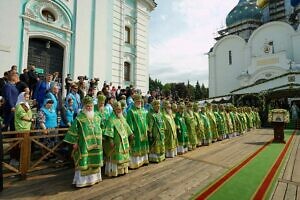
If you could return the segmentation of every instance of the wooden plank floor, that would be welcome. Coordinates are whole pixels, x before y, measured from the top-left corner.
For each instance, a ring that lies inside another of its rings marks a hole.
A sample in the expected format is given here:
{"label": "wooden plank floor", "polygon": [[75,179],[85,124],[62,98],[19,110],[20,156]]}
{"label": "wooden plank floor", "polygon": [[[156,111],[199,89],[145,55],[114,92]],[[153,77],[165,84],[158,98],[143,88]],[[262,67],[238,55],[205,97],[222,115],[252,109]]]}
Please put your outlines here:
{"label": "wooden plank floor", "polygon": [[[82,189],[75,189],[70,185],[73,177],[73,170],[67,169],[45,174],[41,174],[29,177],[24,181],[12,181],[7,179],[5,183],[5,189],[0,195],[0,199],[82,199],[180,199],[188,199],[194,194],[205,187],[259,148],[266,142],[272,139],[274,133],[269,129],[260,129],[248,133],[242,136],[212,144],[207,147],[201,147],[182,156],[167,160],[158,164],[151,164],[136,170],[133,170],[127,175],[115,178],[108,178],[104,177],[102,182],[94,186]],[[281,177],[285,180],[290,180],[291,182],[280,181],[274,194],[274,199],[285,192],[285,197],[295,196],[295,190],[299,190],[300,170],[295,170],[296,167],[300,167],[299,156],[299,137],[295,141],[291,155],[286,168],[288,174],[284,173]],[[299,160],[292,163],[293,156]],[[295,151],[295,144],[297,147]]]}
{"label": "wooden plank floor", "polygon": [[297,135],[292,145],[291,152],[288,156],[287,160],[285,162],[281,171],[271,198],[271,199],[276,200],[300,200],[300,136],[298,135]]}

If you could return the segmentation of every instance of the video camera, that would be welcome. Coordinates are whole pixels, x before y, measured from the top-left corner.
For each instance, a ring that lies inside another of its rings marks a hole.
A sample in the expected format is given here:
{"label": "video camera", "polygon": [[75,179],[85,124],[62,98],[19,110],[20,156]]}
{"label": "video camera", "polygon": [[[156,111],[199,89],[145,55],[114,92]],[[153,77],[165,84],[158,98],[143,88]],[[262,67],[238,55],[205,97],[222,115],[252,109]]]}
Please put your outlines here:
{"label": "video camera", "polygon": [[90,82],[90,88],[97,88],[98,87],[98,83],[100,79],[98,78],[92,78],[94,79],[90,79],[89,84]]}
{"label": "video camera", "polygon": [[79,76],[76,78],[80,81],[88,80],[88,77],[86,76]]}

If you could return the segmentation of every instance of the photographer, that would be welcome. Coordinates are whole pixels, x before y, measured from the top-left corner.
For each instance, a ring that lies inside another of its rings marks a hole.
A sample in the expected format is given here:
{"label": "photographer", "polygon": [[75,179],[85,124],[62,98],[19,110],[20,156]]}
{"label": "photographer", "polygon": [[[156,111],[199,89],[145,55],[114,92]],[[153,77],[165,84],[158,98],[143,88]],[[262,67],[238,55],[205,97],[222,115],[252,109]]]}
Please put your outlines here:
{"label": "photographer", "polygon": [[78,81],[79,79],[78,86],[78,94],[80,95],[80,99],[82,99],[86,96],[87,90],[87,86],[85,81],[88,80],[87,76],[78,76]]}
{"label": "photographer", "polygon": [[67,91],[67,95],[70,91],[70,88],[72,83],[74,83],[71,77],[71,74],[67,74],[67,77],[65,79],[65,85],[66,83],[65,88]]}

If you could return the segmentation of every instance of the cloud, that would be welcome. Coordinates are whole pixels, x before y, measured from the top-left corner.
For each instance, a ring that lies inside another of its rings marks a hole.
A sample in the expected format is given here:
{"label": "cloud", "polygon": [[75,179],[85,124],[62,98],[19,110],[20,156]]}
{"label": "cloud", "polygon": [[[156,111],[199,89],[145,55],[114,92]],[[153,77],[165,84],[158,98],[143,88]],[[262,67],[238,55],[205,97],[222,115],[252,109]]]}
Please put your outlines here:
{"label": "cloud", "polygon": [[[162,27],[170,29],[170,35],[163,34],[159,29],[151,30],[150,37],[152,37],[151,34],[155,34],[155,40],[150,40],[150,74],[153,78],[157,78],[164,83],[169,82],[184,81],[197,82],[208,84],[208,56],[205,55],[214,44],[215,43],[213,34],[225,23],[226,16],[238,1],[236,0],[226,0],[226,4],[220,0],[212,0],[208,2],[201,0],[177,0],[171,2],[171,6],[168,6],[168,8],[159,10],[158,16],[169,15],[173,17],[168,17],[163,21],[154,21],[157,23]],[[158,8],[160,5],[164,8],[165,4],[170,3],[165,0],[160,0],[158,3]],[[159,27],[157,24],[155,27]]]}

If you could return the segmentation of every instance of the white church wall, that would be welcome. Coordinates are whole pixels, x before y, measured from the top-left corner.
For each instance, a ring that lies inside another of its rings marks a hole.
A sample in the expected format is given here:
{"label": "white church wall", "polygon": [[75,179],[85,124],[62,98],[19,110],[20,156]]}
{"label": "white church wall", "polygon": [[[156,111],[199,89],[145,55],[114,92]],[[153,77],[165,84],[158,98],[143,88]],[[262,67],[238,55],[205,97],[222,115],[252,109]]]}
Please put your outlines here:
{"label": "white church wall", "polygon": [[292,27],[288,24],[283,22],[279,22],[275,21],[277,22],[271,22],[264,25],[255,30],[249,39],[248,43],[251,45],[251,55],[252,57],[256,57],[265,56],[264,47],[265,43],[273,42],[274,53],[285,52],[287,57],[287,58],[291,59],[292,57],[292,36],[295,32]]}
{"label": "white church wall", "polygon": [[[245,41],[241,38],[237,36],[229,36],[224,38],[216,44],[214,48],[215,60],[215,70],[216,70],[214,79],[215,91],[215,96],[220,96],[228,94],[234,88],[239,88],[239,82],[237,78],[241,73],[241,68],[245,63],[244,57],[245,47]],[[229,51],[231,51],[232,64],[229,63]]]}
{"label": "white church wall", "polygon": [[300,43],[300,30],[297,30],[296,35],[295,33],[292,37],[292,42],[293,54],[294,62],[298,64],[300,64],[300,53],[299,49]]}
{"label": "white church wall", "polygon": [[94,50],[94,55],[93,59],[94,69],[94,77],[100,78],[100,82],[103,83],[104,80],[110,79],[112,70],[111,71],[112,63],[111,65],[112,51],[112,11],[111,11],[113,4],[111,0],[104,0],[100,2],[96,1],[96,5],[95,26],[95,31],[94,38],[95,36],[94,43],[95,41]]}
{"label": "white church wall", "polygon": [[[0,19],[1,28],[0,29],[0,76],[2,76],[4,72],[10,70],[11,65],[19,65],[19,57],[20,39],[21,41],[20,32],[20,27],[21,19],[20,15],[21,9],[21,1],[1,0],[0,3],[0,12],[2,17]],[[12,9],[6,9],[10,7]]]}
{"label": "white church wall", "polygon": [[136,57],[137,55],[136,64],[136,68],[135,72],[136,80],[136,87],[141,89],[144,94],[148,91],[149,79],[149,74],[148,69],[149,61],[148,57],[149,51],[149,40],[148,42],[149,36],[149,20],[150,20],[148,7],[141,1],[137,1],[137,11],[136,44]]}
{"label": "white church wall", "polygon": [[[90,62],[90,47],[91,25],[92,4],[92,0],[88,0],[84,1],[78,1],[77,4],[77,10],[76,23],[78,24],[76,27],[76,34],[74,64],[74,73],[75,77],[80,75],[85,76],[83,75],[89,76]],[[86,9],[80,9],[84,7]]]}
{"label": "white church wall", "polygon": [[123,17],[124,9],[124,1],[115,0],[114,2],[113,9],[113,27],[112,48],[112,75],[110,82],[111,80],[114,85],[119,85],[122,80],[122,71],[123,61],[122,52],[122,48],[124,41],[124,21]]}

